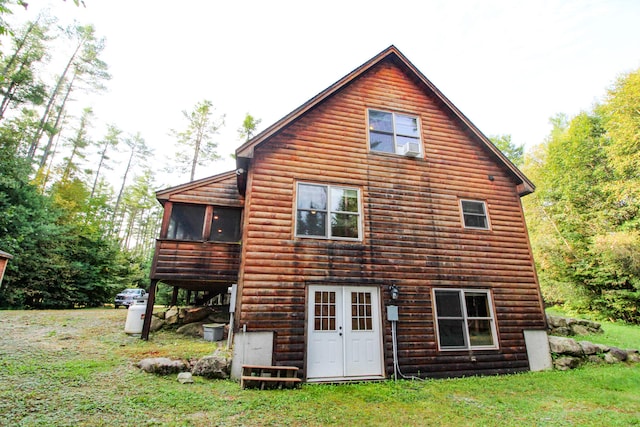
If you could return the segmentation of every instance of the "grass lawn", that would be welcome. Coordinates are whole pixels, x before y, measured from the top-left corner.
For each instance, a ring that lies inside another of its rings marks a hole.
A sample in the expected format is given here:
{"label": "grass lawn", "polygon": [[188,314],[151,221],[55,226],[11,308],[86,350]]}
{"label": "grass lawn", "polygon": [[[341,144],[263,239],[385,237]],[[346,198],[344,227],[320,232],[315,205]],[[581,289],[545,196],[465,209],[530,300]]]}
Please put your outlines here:
{"label": "grass lawn", "polygon": [[[308,426],[342,425],[389,426],[431,425],[436,426],[640,426],[640,364],[590,365],[571,371],[555,371],[492,377],[480,377],[445,380],[408,381],[330,385],[305,385],[295,390],[241,390],[237,382],[209,380],[195,377],[195,384],[178,384],[175,375],[163,377],[142,373],[133,364],[144,357],[165,356],[188,359],[210,354],[214,344],[180,337],[170,333],[154,333],[148,343],[123,333],[127,310],[93,309],[60,311],[0,311],[0,382],[0,425],[111,426],[125,425],[148,426]],[[640,327],[604,323],[605,334],[586,338],[626,348],[640,348]]]}

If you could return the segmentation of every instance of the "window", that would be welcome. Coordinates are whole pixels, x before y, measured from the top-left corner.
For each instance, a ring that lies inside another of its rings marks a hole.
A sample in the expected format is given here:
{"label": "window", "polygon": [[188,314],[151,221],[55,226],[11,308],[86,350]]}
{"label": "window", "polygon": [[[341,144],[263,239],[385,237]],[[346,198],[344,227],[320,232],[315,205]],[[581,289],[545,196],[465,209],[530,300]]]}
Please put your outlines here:
{"label": "window", "polygon": [[493,348],[497,348],[495,325],[491,305],[489,292],[484,290],[471,290],[453,289],[449,290],[434,290],[438,338],[440,349],[455,350]]}
{"label": "window", "polygon": [[372,313],[371,292],[351,292],[351,307],[352,329],[354,331],[373,331],[372,320],[373,322]]}
{"label": "window", "polygon": [[296,237],[313,237],[357,240],[361,239],[359,189],[324,185],[298,183],[297,198],[296,227]]}
{"label": "window", "polygon": [[369,139],[370,149],[374,151],[399,154],[404,154],[411,151],[418,155],[422,153],[418,117],[395,113],[373,110],[368,110],[369,130]]}
{"label": "window", "polygon": [[485,229],[489,229],[489,223],[486,208],[486,204],[482,201],[460,200],[464,226],[466,228]]}
{"label": "window", "polygon": [[314,308],[315,312],[314,323],[314,331],[336,331],[336,293],[332,291],[315,291],[315,297]]}
{"label": "window", "polygon": [[206,206],[200,205],[195,205],[173,204],[171,212],[171,216],[166,239],[189,240],[202,240],[204,219]]}
{"label": "window", "polygon": [[214,207],[212,217],[211,230],[209,238],[210,241],[227,242],[238,242],[240,239],[241,209],[231,208]]}

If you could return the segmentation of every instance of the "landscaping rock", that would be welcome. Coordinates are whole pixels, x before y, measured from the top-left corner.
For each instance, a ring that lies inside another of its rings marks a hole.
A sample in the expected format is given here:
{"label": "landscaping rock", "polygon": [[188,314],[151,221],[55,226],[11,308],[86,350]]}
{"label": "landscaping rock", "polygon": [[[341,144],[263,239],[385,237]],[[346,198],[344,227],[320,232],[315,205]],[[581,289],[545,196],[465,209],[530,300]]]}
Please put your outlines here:
{"label": "landscaping rock", "polygon": [[621,349],[616,347],[610,347],[608,355],[609,354],[611,354],[618,361],[623,361],[627,360],[627,351]]}
{"label": "landscaping rock", "polygon": [[599,355],[590,355],[586,358],[589,362],[599,364],[604,363],[604,358]]}
{"label": "landscaping rock", "polygon": [[610,347],[606,345],[600,344],[593,344],[596,345],[598,347],[601,353],[605,353],[609,351]]}
{"label": "landscaping rock", "polygon": [[150,332],[155,332],[161,329],[166,324],[165,320],[156,317],[152,317],[151,322],[150,328]]}
{"label": "landscaping rock", "polygon": [[555,368],[559,370],[567,370],[576,368],[580,365],[581,359],[577,357],[565,356],[557,359],[553,362]]}
{"label": "landscaping rock", "polygon": [[208,307],[190,307],[182,309],[180,313],[180,317],[181,321],[185,324],[198,322],[203,321],[214,311]]}
{"label": "landscaping rock", "polygon": [[619,360],[610,353],[605,353],[603,358],[605,362],[610,364],[619,363]]}
{"label": "landscaping rock", "polygon": [[600,348],[596,345],[588,341],[580,341],[579,344],[581,347],[585,355],[594,355],[602,352]]}
{"label": "landscaping rock", "polygon": [[578,324],[575,324],[571,326],[571,331],[572,331],[574,335],[588,335],[592,332],[586,326]]}
{"label": "landscaping rock", "polygon": [[179,321],[179,311],[177,307],[175,306],[171,306],[165,313],[165,321],[170,325],[177,324]]}
{"label": "landscaping rock", "polygon": [[581,346],[574,340],[570,338],[561,337],[553,336],[548,336],[549,341],[550,351],[553,353],[561,354],[579,357],[583,357],[584,353]]}
{"label": "landscaping rock", "polygon": [[194,375],[212,379],[225,379],[229,378],[231,367],[231,359],[222,354],[215,354],[210,356],[206,356],[200,359],[192,368],[191,373]]}
{"label": "landscaping rock", "polygon": [[158,358],[147,358],[140,361],[137,365],[138,367],[146,372],[163,375],[167,375],[181,372],[189,370],[188,366],[181,360],[174,360],[164,357]]}
{"label": "landscaping rock", "polygon": [[204,337],[203,324],[204,323],[200,322],[198,323],[189,323],[179,327],[175,332],[185,335],[195,337]]}
{"label": "landscaping rock", "polygon": [[640,352],[639,354],[638,350],[627,350],[627,361],[630,362],[636,363],[640,363]]}
{"label": "landscaping rock", "polygon": [[177,381],[181,383],[181,384],[194,383],[194,381],[190,372],[182,372],[178,374]]}

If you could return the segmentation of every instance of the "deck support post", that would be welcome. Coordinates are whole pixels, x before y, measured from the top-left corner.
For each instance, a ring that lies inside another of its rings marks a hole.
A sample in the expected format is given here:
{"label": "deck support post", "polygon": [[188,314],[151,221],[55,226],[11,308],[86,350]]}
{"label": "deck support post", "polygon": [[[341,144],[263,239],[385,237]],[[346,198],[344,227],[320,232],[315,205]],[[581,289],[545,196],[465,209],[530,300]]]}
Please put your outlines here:
{"label": "deck support post", "polygon": [[176,306],[177,304],[179,289],[179,287],[178,286],[174,286],[170,304],[170,306]]}
{"label": "deck support post", "polygon": [[155,298],[156,291],[157,285],[158,280],[151,280],[148,296],[147,305],[143,322],[143,326],[141,335],[141,339],[148,340],[149,336]]}

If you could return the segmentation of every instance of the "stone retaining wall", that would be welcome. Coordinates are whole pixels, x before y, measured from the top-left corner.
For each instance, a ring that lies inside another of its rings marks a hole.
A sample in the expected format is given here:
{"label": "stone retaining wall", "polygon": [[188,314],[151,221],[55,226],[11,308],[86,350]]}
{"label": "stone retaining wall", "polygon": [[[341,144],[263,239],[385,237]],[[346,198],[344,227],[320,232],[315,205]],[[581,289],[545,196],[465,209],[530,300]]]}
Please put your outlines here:
{"label": "stone retaining wall", "polygon": [[640,363],[640,352],[636,349],[621,349],[617,347],[597,344],[587,341],[577,341],[567,336],[574,335],[585,335],[603,332],[599,323],[586,320],[547,315],[549,343],[554,368],[561,370],[573,369],[584,363],[618,363],[623,362]]}

